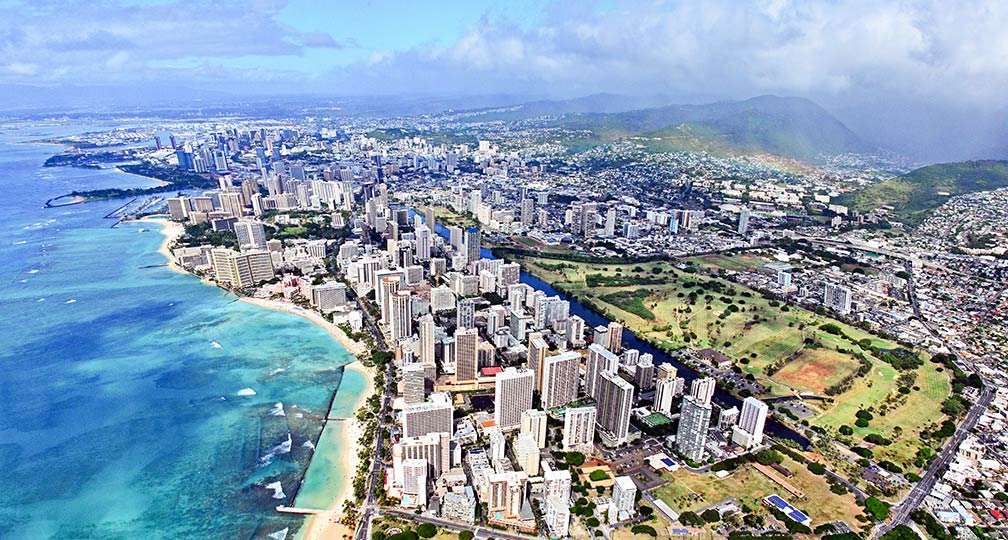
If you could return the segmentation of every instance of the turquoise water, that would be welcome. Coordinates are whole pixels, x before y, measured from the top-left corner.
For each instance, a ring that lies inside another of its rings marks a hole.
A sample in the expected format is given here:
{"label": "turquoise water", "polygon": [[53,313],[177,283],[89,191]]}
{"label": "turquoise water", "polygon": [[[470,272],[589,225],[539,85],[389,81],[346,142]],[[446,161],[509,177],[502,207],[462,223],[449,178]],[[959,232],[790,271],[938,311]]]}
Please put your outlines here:
{"label": "turquoise water", "polygon": [[[341,387],[344,365],[353,358],[323,330],[300,317],[251,306],[214,287],[156,265],[165,261],[156,251],[162,239],[155,225],[133,224],[115,228],[103,217],[122,202],[100,202],[54,209],[41,209],[44,200],[74,189],[136,184],[144,180],[111,171],[41,168],[41,163],[59,147],[15,144],[43,133],[5,127],[0,135],[0,314],[0,396],[5,410],[0,421],[0,539],[150,538],[282,538],[300,527],[302,518],[281,516],[272,509],[290,501],[312,452],[309,442],[317,440],[334,388],[339,387],[336,415],[347,415],[366,380],[349,374]],[[91,130],[87,128],[46,128],[49,134]],[[284,496],[269,486],[278,481]]]}

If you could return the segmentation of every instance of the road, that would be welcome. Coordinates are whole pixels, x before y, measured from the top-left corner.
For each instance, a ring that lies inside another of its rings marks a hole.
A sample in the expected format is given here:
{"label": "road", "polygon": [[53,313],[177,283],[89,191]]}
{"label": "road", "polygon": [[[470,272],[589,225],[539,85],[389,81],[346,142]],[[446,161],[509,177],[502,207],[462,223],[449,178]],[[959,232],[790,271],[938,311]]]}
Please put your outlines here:
{"label": "road", "polygon": [[[926,497],[931,492],[939,477],[939,472],[945,469],[953,458],[959,446],[976,424],[980,417],[993,400],[995,393],[989,381],[985,381],[984,388],[979,398],[967,414],[966,418],[961,422],[952,436],[945,444],[928,469],[899,505],[894,508],[888,521],[876,528],[871,536],[874,540],[898,525],[906,524],[912,512],[918,508]],[[915,314],[922,324],[952,352],[956,358],[956,364],[959,369],[967,373],[975,371],[966,362],[964,357],[954,348],[949,345],[928,323],[921,315],[915,290],[912,264],[907,260],[906,269],[910,276],[908,280],[908,295]]]}
{"label": "road", "polygon": [[[380,453],[383,443],[384,432],[382,424],[390,406],[391,400],[388,394],[389,389],[394,388],[392,370],[386,368],[384,385],[382,389],[381,404],[377,418],[378,426],[375,438],[375,445],[371,459],[372,469],[366,489],[367,496],[361,520],[354,534],[355,540],[365,540],[369,537],[370,525],[376,511],[375,500],[375,495],[381,487],[384,475],[385,465]],[[387,350],[385,339],[365,304],[366,300],[358,297],[359,306],[363,312],[365,321],[375,338],[375,342],[380,350]]]}
{"label": "road", "polygon": [[481,539],[485,539],[491,537],[499,539],[512,540],[528,540],[536,538],[536,536],[531,536],[521,535],[498,529],[492,529],[480,526],[473,526],[462,523],[436,518],[418,515],[413,512],[394,509],[382,509],[383,513],[400,517],[410,521],[414,521],[420,523],[429,523],[441,528],[455,531],[468,530],[474,533],[474,538]]}
{"label": "road", "polygon": [[949,464],[955,455],[959,446],[976,424],[980,417],[993,400],[995,393],[990,387],[984,389],[976,404],[971,408],[965,420],[961,423],[952,437],[948,440],[943,448],[921,479],[911,490],[904,499],[892,512],[889,521],[879,526],[870,538],[877,538],[898,525],[906,524],[910,517],[911,513],[919,507],[925,498],[933,489],[939,477],[939,473]]}

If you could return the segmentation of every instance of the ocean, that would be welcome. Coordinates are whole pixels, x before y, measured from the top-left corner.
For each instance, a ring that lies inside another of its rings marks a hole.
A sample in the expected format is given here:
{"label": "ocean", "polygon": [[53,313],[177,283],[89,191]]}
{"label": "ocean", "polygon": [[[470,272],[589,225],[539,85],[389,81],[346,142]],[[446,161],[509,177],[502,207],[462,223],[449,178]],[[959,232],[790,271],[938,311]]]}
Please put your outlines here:
{"label": "ocean", "polygon": [[[45,209],[44,201],[75,189],[144,185],[148,180],[110,170],[41,167],[44,160],[62,147],[22,142],[53,135],[91,131],[96,125],[26,127],[0,125],[0,399],[5,409],[0,419],[0,539],[229,539],[294,537],[304,519],[275,513],[275,505],[290,504],[321,432],[322,420],[338,386],[334,415],[348,417],[367,380],[342,366],[354,360],[328,333],[302,318],[236,301],[233,295],[167,268],[157,249],[163,239],[156,225],[135,223],[116,226],[103,216],[122,205],[122,200]],[[326,436],[319,454],[338,468],[342,442]],[[313,498],[340,486],[350,471],[329,474],[339,482],[330,486],[313,483]]]}

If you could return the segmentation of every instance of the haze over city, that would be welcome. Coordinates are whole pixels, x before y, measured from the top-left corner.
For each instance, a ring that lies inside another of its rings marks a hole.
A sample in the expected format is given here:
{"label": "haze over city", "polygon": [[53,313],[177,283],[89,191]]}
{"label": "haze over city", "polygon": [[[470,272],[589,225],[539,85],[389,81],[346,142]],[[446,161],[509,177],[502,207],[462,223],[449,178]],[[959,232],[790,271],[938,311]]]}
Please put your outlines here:
{"label": "haze over city", "polygon": [[89,3],[0,1],[0,306],[0,397],[0,538],[14,540],[165,538],[280,540],[1006,540],[1008,517],[1008,86],[1008,4],[982,1],[545,1],[343,2],[107,0]]}
{"label": "haze over city", "polygon": [[[826,107],[858,133],[879,144],[926,159],[1004,157],[1008,143],[1003,88],[1008,87],[1007,44],[1001,31],[1008,22],[1008,7],[997,1],[831,2],[749,2],[688,0],[677,2],[297,2],[190,2],[6,3],[2,10],[5,20],[17,21],[0,35],[0,47],[6,60],[0,68],[6,107],[36,105],[43,96],[79,104],[94,96],[122,96],[137,103],[154,103],[167,99],[305,93],[318,96],[506,96],[506,102],[577,97],[600,93],[659,98],[667,104],[708,102],[769,94],[806,97]],[[46,86],[50,92],[35,92],[10,85]]]}

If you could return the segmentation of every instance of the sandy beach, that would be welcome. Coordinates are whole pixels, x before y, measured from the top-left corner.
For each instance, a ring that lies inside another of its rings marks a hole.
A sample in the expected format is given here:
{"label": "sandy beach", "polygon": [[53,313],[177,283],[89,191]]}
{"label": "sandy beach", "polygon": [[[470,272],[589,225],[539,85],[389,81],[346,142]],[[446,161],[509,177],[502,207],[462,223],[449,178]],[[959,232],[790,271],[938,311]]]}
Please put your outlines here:
{"label": "sandy beach", "polygon": [[188,274],[188,272],[176,264],[175,259],[171,253],[171,246],[177,239],[181,237],[185,229],[182,224],[165,218],[151,217],[149,216],[134,220],[138,222],[154,224],[161,226],[160,231],[165,238],[157,251],[166,257],[168,268],[176,272]]}
{"label": "sandy beach", "polygon": [[[330,505],[325,511],[310,517],[306,523],[301,538],[305,540],[342,540],[352,538],[354,530],[340,523],[344,502],[353,495],[352,481],[360,461],[358,456],[361,446],[358,442],[363,432],[358,419],[354,418],[342,422],[340,437],[344,442],[346,450],[341,457],[341,464],[349,479],[341,493],[337,495]],[[364,365],[358,360],[345,366],[346,369],[360,372],[368,382],[367,390],[361,394],[353,409],[358,411],[375,392],[373,381],[375,370]]]}
{"label": "sandy beach", "polygon": [[370,350],[365,343],[353,340],[340,328],[326,320],[322,315],[315,311],[306,309],[287,301],[250,297],[241,297],[240,300],[263,308],[276,310],[300,316],[312,322],[327,331],[331,335],[352,354],[358,357]]}
{"label": "sandy beach", "polygon": [[[304,539],[317,540],[340,540],[353,537],[353,530],[340,523],[344,503],[353,493],[352,481],[359,463],[360,440],[363,430],[355,417],[340,421],[340,437],[345,449],[341,456],[341,466],[349,478],[345,486],[324,511],[309,518],[302,530]],[[263,308],[285,312],[305,318],[325,330],[345,348],[358,359],[346,365],[345,369],[360,372],[368,383],[365,390],[358,398],[353,410],[358,411],[374,393],[374,369],[364,366],[359,357],[368,352],[369,348],[365,343],[353,340],[341,329],[329,322],[317,312],[303,308],[287,301],[242,296],[241,301]],[[176,264],[170,250],[172,245],[184,232],[184,225],[164,218],[145,217],[135,221],[159,225],[164,239],[158,250],[168,261],[167,268],[180,273],[191,274]]]}

